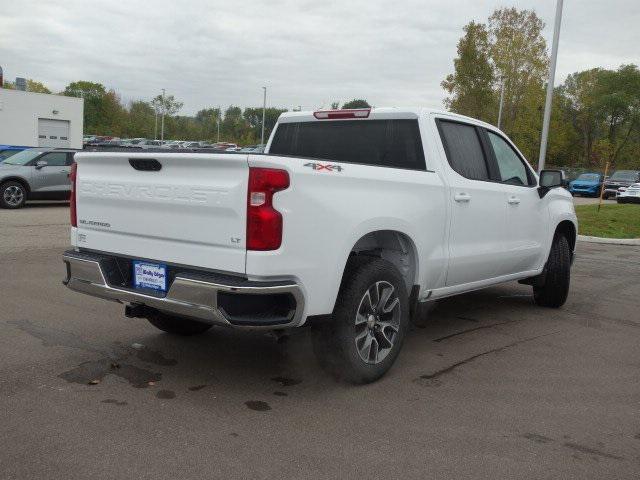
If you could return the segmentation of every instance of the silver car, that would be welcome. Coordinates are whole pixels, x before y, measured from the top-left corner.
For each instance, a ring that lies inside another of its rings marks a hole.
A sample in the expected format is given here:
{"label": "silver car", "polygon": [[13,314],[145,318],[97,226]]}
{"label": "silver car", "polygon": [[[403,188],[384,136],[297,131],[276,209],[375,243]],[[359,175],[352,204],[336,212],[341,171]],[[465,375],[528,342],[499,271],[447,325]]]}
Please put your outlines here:
{"label": "silver car", "polygon": [[0,163],[0,207],[13,209],[24,207],[26,200],[65,200],[69,198],[71,185],[69,177],[75,151],[69,149],[31,148],[15,154]]}

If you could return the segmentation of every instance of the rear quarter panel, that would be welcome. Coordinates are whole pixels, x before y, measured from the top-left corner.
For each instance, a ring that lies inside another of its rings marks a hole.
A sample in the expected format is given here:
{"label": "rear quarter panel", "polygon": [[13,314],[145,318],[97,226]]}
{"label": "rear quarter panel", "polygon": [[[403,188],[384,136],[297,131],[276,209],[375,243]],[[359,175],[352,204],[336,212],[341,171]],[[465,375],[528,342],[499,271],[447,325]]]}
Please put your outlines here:
{"label": "rear quarter panel", "polygon": [[[274,207],[282,213],[284,220],[282,245],[278,250],[267,252],[247,251],[247,275],[252,278],[271,277],[295,278],[303,287],[307,298],[306,315],[328,314],[333,310],[345,266],[351,249],[362,236],[377,230],[395,230],[405,234],[413,241],[419,261],[415,283],[437,284],[443,274],[445,266],[445,195],[442,179],[432,172],[399,169],[268,155],[249,155],[249,167],[283,168],[289,172],[291,183],[288,189],[274,195]],[[311,163],[339,165],[343,170],[312,169]]]}

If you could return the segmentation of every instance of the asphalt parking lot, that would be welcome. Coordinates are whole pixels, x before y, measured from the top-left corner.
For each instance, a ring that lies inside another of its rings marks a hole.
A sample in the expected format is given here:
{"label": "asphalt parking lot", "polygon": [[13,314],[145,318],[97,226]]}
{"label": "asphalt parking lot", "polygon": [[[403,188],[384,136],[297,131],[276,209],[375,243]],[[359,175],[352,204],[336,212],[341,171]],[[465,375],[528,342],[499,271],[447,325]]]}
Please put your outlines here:
{"label": "asphalt parking lot", "polygon": [[0,474],[5,479],[316,478],[637,478],[640,467],[640,248],[579,243],[569,302],[559,311],[534,307],[529,287],[514,283],[440,302],[428,327],[413,329],[394,368],[380,382],[359,388],[338,383],[319,370],[311,351],[308,330],[301,330],[282,343],[263,333],[247,333],[217,328],[198,338],[173,338],[154,329],[143,320],[125,319],[122,306],[69,292],[61,283],[64,268],[59,255],[68,245],[67,207],[34,205],[19,211],[0,210]]}

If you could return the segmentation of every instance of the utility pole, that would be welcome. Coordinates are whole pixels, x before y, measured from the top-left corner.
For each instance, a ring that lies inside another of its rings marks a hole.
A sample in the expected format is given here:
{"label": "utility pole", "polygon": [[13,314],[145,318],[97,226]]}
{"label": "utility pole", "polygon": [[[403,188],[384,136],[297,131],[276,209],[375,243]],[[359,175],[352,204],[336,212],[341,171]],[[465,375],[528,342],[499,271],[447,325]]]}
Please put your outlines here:
{"label": "utility pole", "polygon": [[261,144],[262,145],[264,145],[265,128],[265,124],[266,104],[266,97],[267,87],[262,86],[264,93],[263,102],[263,106],[262,123]]}
{"label": "utility pole", "polygon": [[561,23],[562,16],[563,0],[557,0],[553,39],[546,96],[543,124],[542,134],[538,166],[538,172],[544,169],[548,138],[554,86],[555,73],[556,69],[558,47]]}
{"label": "utility pole", "polygon": [[497,126],[499,130],[501,127],[502,114],[503,110],[504,96],[504,91],[505,87],[504,82],[504,76],[502,76],[501,79],[500,97],[499,108]]}
{"label": "utility pole", "polygon": [[217,143],[221,142],[220,141],[220,121],[221,111],[220,106],[218,106],[217,123]]}
{"label": "utility pole", "polygon": [[154,108],[155,116],[154,135],[154,140],[157,140],[158,122],[158,114],[157,101],[156,103],[154,99]]}
{"label": "utility pole", "polygon": [[162,108],[161,127],[161,141],[165,140],[164,139],[164,126],[165,106],[165,90],[163,87],[162,92]]}

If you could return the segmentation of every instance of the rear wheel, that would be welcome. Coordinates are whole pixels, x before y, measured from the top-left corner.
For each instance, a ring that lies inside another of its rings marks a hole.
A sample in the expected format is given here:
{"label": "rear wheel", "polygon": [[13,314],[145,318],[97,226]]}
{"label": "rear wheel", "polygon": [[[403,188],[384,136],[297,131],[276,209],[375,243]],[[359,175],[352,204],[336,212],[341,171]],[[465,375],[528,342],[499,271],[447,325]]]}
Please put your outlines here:
{"label": "rear wheel", "polygon": [[547,263],[545,268],[544,281],[542,286],[534,286],[534,298],[536,303],[541,306],[556,308],[561,307],[566,301],[568,295],[570,283],[571,252],[568,240],[564,235],[558,234],[554,238]]}
{"label": "rear wheel", "polygon": [[212,325],[184,318],[173,316],[160,312],[147,315],[147,319],[152,325],[161,330],[171,334],[183,336],[190,336],[203,333],[210,329]]}
{"label": "rear wheel", "polygon": [[14,181],[9,181],[0,185],[0,207],[11,209],[15,209],[23,207],[26,201],[27,193],[25,188],[21,183]]}
{"label": "rear wheel", "polygon": [[409,303],[404,280],[394,265],[383,259],[367,257],[354,257],[348,262],[332,318],[328,324],[322,325],[314,337],[314,349],[323,367],[335,376],[353,383],[363,384],[372,382],[383,376],[392,366],[401,348],[409,322]]}

